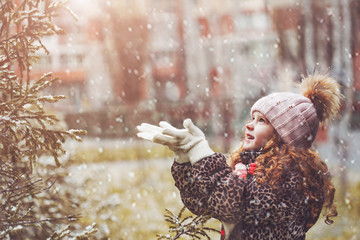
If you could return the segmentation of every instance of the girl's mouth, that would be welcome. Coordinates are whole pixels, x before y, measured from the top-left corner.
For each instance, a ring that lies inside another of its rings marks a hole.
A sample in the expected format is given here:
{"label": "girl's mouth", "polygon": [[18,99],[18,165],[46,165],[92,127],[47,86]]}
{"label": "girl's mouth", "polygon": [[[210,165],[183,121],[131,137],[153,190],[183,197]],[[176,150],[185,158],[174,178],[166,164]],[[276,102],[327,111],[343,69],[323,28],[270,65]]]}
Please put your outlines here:
{"label": "girl's mouth", "polygon": [[255,137],[249,134],[246,134],[246,139],[251,140],[255,139],[253,138]]}

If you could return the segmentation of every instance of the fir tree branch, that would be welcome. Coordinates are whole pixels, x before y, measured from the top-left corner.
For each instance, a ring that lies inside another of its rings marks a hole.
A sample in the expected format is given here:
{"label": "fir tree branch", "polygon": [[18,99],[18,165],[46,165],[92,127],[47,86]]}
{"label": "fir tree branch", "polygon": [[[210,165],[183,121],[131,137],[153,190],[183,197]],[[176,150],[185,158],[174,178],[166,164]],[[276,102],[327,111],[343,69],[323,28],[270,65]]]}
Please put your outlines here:
{"label": "fir tree branch", "polygon": [[[51,73],[45,74],[39,79],[31,79],[30,74],[31,66],[39,60],[38,51],[43,49],[46,53],[50,53],[41,39],[45,36],[64,33],[62,29],[54,23],[53,19],[60,9],[66,9],[65,1],[43,0],[2,0],[0,4],[0,121],[0,178],[0,238],[23,239],[22,234],[28,238],[37,239],[45,239],[43,234],[48,233],[47,237],[53,235],[54,226],[46,223],[62,220],[67,221],[77,220],[81,216],[75,215],[63,217],[65,210],[61,207],[71,205],[71,199],[62,199],[58,189],[50,190],[59,176],[45,180],[34,179],[33,168],[35,163],[42,156],[52,156],[57,166],[61,165],[59,157],[65,153],[63,146],[66,139],[74,139],[81,142],[81,137],[86,131],[78,130],[63,130],[61,126],[55,126],[59,121],[55,115],[49,114],[44,109],[43,103],[54,103],[65,98],[65,96],[42,96],[43,91],[58,79],[52,77]],[[86,239],[94,233],[94,229],[87,229],[81,233],[75,235],[66,230],[61,233],[58,237],[72,236],[76,239]],[[51,171],[47,165],[46,171]],[[43,226],[39,232],[38,226]],[[10,69],[17,69],[16,73]]]}
{"label": "fir tree branch", "polygon": [[41,223],[49,222],[68,221],[76,221],[80,219],[82,217],[79,215],[70,215],[68,216],[56,218],[49,218],[37,220],[38,219],[20,221],[12,222],[8,222],[8,219],[0,219],[0,220],[2,227],[16,226],[20,225],[27,226],[33,225]]}
{"label": "fir tree branch", "polygon": [[175,240],[180,238],[182,236],[188,236],[194,239],[201,239],[200,235],[207,238],[207,239],[211,239],[205,231],[221,233],[217,230],[209,227],[205,227],[206,222],[210,219],[210,216],[187,216],[182,219],[181,218],[183,214],[186,209],[185,205],[177,215],[173,214],[169,209],[165,209],[165,221],[169,223],[169,232],[174,234],[174,236],[161,234],[157,234],[158,240],[163,239]]}

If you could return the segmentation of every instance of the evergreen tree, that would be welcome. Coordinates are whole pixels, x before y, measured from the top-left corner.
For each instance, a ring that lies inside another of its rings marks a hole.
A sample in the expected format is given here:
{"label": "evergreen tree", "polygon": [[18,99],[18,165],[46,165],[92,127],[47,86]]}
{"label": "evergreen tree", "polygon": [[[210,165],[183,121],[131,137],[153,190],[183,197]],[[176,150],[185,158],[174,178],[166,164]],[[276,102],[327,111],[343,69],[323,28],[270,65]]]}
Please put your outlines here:
{"label": "evergreen tree", "polygon": [[[54,24],[53,20],[61,9],[69,9],[65,6],[64,1],[46,0],[1,0],[0,7],[0,152],[0,239],[61,239],[68,237],[75,239],[88,239],[94,232],[93,225],[78,234],[74,225],[65,225],[70,221],[77,220],[80,216],[75,214],[77,205],[75,196],[69,191],[61,192],[61,185],[65,174],[59,159],[65,152],[63,147],[65,140],[69,138],[81,141],[80,135],[85,134],[83,130],[64,130],[59,123],[59,119],[45,110],[44,104],[57,102],[66,96],[43,96],[42,91],[58,79],[50,73],[46,74],[39,79],[31,79],[31,68],[39,59],[37,54],[41,49],[50,54],[41,39],[54,34],[60,34],[64,31]],[[42,157],[50,156],[54,160],[50,164],[39,161]]]}

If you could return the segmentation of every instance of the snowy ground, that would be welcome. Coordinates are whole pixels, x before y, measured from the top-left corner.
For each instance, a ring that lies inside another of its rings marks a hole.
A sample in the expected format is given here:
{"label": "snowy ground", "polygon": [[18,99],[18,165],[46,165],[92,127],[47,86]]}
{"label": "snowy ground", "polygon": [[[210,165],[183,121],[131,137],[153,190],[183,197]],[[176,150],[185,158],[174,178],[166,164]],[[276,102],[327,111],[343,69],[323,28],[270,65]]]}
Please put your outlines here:
{"label": "snowy ground", "polygon": [[[87,184],[89,203],[86,204],[87,208],[83,210],[83,216],[90,219],[95,222],[100,222],[99,226],[102,231],[109,234],[113,239],[156,239],[156,234],[167,234],[167,227],[163,216],[165,207],[169,209],[174,213],[178,213],[182,206],[178,192],[174,185],[169,172],[171,163],[171,159],[159,159],[157,160],[144,160],[137,162],[119,162],[86,164],[70,168],[71,176],[77,183],[81,187]],[[340,235],[341,237],[343,227],[347,224],[346,220],[340,217],[336,223],[332,226],[328,226],[321,220],[309,231],[307,239],[327,239],[326,236],[333,237]],[[108,211],[97,211],[106,205],[108,201],[112,202]],[[219,222],[211,222],[211,227],[218,227]],[[218,236],[213,234],[214,239],[218,239]],[[89,185],[89,179],[94,182]]]}
{"label": "snowy ground", "polygon": [[[171,158],[155,159],[131,161],[124,160],[111,162],[105,162],[78,165],[70,168],[70,181],[87,194],[87,201],[84,205],[83,215],[88,223],[98,222],[100,230],[114,239],[156,239],[156,234],[166,234],[168,228],[163,216],[165,207],[177,214],[183,205],[180,200],[179,194],[170,175]],[[353,224],[349,226],[348,220],[343,218],[341,212],[334,225],[328,226],[321,220],[307,233],[307,239],[342,239],[342,233],[345,226],[350,227],[357,236],[345,239],[360,239],[358,231],[360,224]],[[134,146],[141,146],[145,149],[150,149],[153,145],[149,143],[132,139],[125,140],[121,139],[115,140],[85,139],[84,144],[68,146],[69,152],[74,151],[78,148],[100,148],[98,149],[126,148]],[[352,132],[350,136],[348,159],[346,163],[347,177],[350,182],[360,182],[360,149],[357,145],[360,141],[360,132]],[[328,143],[318,146],[321,156],[328,164],[332,173],[335,177],[341,174],[343,164],[337,156],[336,148]],[[212,227],[218,228],[219,222],[215,221],[210,223]],[[214,234],[212,239],[219,239]]]}
{"label": "snowy ground", "polygon": [[[79,188],[85,188],[89,197],[87,203],[85,203],[86,209],[83,210],[83,216],[95,222],[100,222],[106,226],[99,226],[104,233],[108,233],[111,239],[156,239],[156,234],[168,234],[168,228],[163,216],[165,208],[177,214],[183,205],[180,200],[179,194],[170,175],[171,159],[157,159],[153,160],[126,161],[85,164],[73,167],[70,170],[72,182],[76,182]],[[111,206],[108,210],[104,209],[104,205]],[[219,227],[218,223],[213,223],[215,227]],[[111,204],[107,204],[110,200]]]}

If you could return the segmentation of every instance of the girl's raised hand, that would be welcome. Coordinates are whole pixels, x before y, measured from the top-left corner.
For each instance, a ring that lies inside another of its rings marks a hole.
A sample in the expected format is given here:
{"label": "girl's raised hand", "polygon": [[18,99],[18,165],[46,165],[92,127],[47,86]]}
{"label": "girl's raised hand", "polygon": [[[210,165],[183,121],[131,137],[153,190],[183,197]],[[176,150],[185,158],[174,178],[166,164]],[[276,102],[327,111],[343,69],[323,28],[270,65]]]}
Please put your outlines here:
{"label": "girl's raised hand", "polygon": [[164,121],[160,122],[158,126],[153,125],[144,123],[137,127],[138,132],[137,136],[144,139],[148,140],[167,146],[177,155],[182,157],[187,156],[193,164],[195,163],[204,157],[211,155],[214,153],[210,148],[203,132],[199,128],[194,125],[190,119],[186,119],[183,124],[185,129],[178,129],[174,127],[170,124]]}
{"label": "girl's raised hand", "polygon": [[160,134],[161,134],[164,129],[160,127],[146,123],[142,123],[142,124],[136,127],[136,128],[139,132],[138,131],[137,136],[141,138],[146,140],[153,141],[155,135]]}
{"label": "girl's raised hand", "polygon": [[159,125],[164,128],[164,129],[161,134],[156,135],[154,138],[154,142],[155,142],[169,146],[169,148],[172,148],[178,150],[183,150],[186,152],[188,151],[194,146],[198,143],[203,140],[205,140],[205,136],[204,135],[201,131],[202,130],[198,129],[201,133],[200,135],[196,134],[195,134],[186,127],[188,127],[185,123],[189,122],[189,119],[188,119],[184,121],[184,129],[178,129],[169,124],[169,123],[162,121]]}
{"label": "girl's raised hand", "polygon": [[[176,161],[179,163],[184,163],[189,162],[189,158],[186,152],[182,150],[175,147],[179,141],[179,138],[175,138],[174,136],[181,135],[182,132],[187,131],[186,129],[178,129],[174,127],[170,124],[164,121],[161,121],[160,126],[152,125],[147,123],[143,123],[137,127],[138,131],[137,136],[143,139],[167,146],[170,150],[174,152]],[[164,133],[165,129],[173,133],[172,136]]]}
{"label": "girl's raised hand", "polygon": [[[190,119],[186,119],[183,123],[184,129],[174,129],[166,127],[167,123],[160,123],[161,126],[165,128],[162,135],[156,135],[153,140],[160,143],[166,141],[172,143],[171,147],[177,150],[181,150],[187,153],[191,163],[194,164],[203,158],[213,154],[214,153],[209,146],[204,134],[199,128],[194,125]],[[169,139],[170,136],[174,139]]]}

